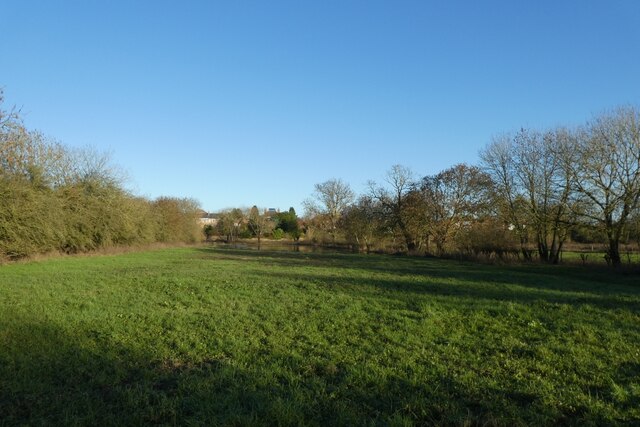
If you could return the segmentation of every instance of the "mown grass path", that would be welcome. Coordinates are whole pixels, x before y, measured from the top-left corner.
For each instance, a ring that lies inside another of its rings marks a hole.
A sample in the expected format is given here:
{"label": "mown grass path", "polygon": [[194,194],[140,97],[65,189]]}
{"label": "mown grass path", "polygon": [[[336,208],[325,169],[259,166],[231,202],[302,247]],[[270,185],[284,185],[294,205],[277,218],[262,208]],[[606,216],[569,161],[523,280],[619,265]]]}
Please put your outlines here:
{"label": "mown grass path", "polygon": [[487,266],[432,259],[342,254],[313,254],[203,248],[184,248],[111,256],[68,258],[0,266],[0,425],[127,425],[150,424],[209,425],[455,425],[464,423],[498,425],[583,425],[640,423],[640,278],[636,275],[563,267],[523,266]]}

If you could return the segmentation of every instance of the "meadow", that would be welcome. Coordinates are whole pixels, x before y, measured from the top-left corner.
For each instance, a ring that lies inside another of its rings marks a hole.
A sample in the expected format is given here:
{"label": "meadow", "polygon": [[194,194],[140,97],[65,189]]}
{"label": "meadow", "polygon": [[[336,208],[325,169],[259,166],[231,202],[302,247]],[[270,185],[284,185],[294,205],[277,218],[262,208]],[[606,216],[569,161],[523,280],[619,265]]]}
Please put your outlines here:
{"label": "meadow", "polygon": [[485,265],[447,260],[403,256],[284,252],[195,247],[89,257],[69,257],[0,266],[0,425],[510,425],[593,425],[640,424],[640,278],[637,273],[575,266]]}

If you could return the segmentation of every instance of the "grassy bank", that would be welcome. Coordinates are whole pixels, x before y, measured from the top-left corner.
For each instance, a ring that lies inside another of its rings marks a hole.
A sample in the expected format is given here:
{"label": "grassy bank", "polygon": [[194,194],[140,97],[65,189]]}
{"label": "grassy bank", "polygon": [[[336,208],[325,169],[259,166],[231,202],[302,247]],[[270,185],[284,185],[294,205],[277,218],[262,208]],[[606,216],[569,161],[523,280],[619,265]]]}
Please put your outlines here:
{"label": "grassy bank", "polygon": [[174,424],[389,425],[486,423],[499,425],[590,424],[632,423],[640,421],[640,290],[638,276],[568,267],[522,266],[485,266],[433,259],[345,254],[317,254],[205,248],[182,248],[90,258],[67,258],[0,266],[0,424],[89,424],[112,425],[150,423]]}

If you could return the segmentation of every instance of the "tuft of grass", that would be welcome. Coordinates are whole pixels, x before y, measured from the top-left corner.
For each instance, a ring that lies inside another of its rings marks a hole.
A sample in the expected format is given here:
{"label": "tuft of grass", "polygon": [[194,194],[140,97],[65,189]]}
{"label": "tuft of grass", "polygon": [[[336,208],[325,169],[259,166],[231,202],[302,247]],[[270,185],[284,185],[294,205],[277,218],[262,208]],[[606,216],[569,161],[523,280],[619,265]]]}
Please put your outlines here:
{"label": "tuft of grass", "polygon": [[56,259],[0,266],[0,425],[139,424],[246,425],[540,425],[631,424],[640,422],[640,288],[637,275],[559,266],[490,266],[434,259],[349,254],[295,253],[207,248],[182,248],[96,257]]}

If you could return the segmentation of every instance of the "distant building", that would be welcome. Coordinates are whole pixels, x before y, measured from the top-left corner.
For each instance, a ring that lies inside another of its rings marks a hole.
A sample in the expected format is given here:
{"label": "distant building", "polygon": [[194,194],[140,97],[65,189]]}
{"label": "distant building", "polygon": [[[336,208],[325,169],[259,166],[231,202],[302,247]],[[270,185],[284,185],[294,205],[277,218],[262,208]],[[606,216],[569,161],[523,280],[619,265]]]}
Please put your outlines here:
{"label": "distant building", "polygon": [[198,223],[202,226],[211,225],[215,227],[217,224],[219,219],[219,215],[215,213],[207,213],[206,211],[202,211],[198,219]]}
{"label": "distant building", "polygon": [[271,218],[275,217],[275,215],[279,213],[279,209],[273,208],[267,208],[269,209],[265,209],[264,214],[266,217]]}

